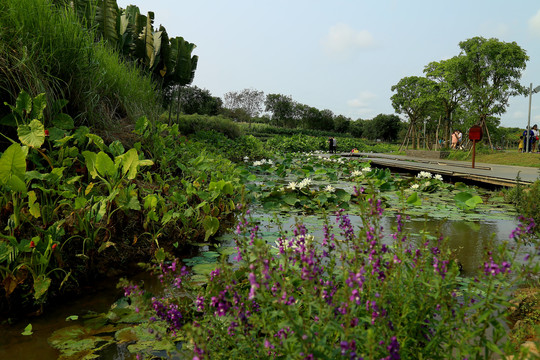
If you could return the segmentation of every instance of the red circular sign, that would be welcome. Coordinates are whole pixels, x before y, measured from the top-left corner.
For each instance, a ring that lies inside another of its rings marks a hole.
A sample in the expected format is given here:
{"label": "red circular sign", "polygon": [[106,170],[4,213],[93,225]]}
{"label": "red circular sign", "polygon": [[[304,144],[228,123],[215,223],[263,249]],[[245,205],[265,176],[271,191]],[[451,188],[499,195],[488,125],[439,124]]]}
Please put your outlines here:
{"label": "red circular sign", "polygon": [[478,125],[474,125],[476,126],[472,126],[469,130],[469,140],[473,140],[479,141],[482,139],[483,133],[482,127]]}

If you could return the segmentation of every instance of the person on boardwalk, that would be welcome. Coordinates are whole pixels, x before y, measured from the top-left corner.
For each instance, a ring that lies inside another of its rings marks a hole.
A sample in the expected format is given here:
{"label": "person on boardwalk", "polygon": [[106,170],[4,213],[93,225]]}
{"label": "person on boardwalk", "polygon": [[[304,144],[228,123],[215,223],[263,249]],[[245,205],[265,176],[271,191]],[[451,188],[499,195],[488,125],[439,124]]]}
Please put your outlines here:
{"label": "person on boardwalk", "polygon": [[336,153],[337,153],[337,140],[336,138],[332,138],[333,142],[333,152]]}
{"label": "person on boardwalk", "polygon": [[328,140],[329,148],[329,153],[333,153],[333,138],[331,137],[330,136]]}
{"label": "person on boardwalk", "polygon": [[458,135],[458,131],[456,130],[452,133],[451,140],[451,147],[452,149],[456,149],[457,148],[458,140],[459,140]]}

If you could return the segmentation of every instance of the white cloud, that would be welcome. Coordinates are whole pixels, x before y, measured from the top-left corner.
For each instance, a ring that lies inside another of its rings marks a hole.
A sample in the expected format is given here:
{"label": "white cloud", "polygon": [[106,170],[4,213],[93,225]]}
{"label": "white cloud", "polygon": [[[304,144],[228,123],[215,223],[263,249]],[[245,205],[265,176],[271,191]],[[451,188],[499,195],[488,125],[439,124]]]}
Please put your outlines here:
{"label": "white cloud", "polygon": [[338,23],[330,28],[328,33],[321,41],[323,49],[327,54],[336,57],[348,57],[353,51],[369,48],[374,45],[374,39],[372,35],[369,31],[365,30],[358,31],[343,23]]}
{"label": "white cloud", "polygon": [[365,118],[374,116],[373,102],[377,97],[375,94],[368,91],[364,91],[359,94],[356,98],[347,101],[347,105],[351,108],[351,113],[358,117]]}
{"label": "white cloud", "polygon": [[355,99],[349,100],[347,102],[348,106],[356,108],[364,108],[370,106],[371,102],[376,98],[376,95],[368,91],[364,91],[359,94]]}
{"label": "white cloud", "polygon": [[529,23],[528,21],[530,31],[535,35],[540,37],[540,9],[533,17],[529,19]]}
{"label": "white cloud", "polygon": [[504,38],[509,34],[510,30],[508,25],[503,23],[496,23],[488,21],[480,26],[481,32],[486,36],[498,38]]}

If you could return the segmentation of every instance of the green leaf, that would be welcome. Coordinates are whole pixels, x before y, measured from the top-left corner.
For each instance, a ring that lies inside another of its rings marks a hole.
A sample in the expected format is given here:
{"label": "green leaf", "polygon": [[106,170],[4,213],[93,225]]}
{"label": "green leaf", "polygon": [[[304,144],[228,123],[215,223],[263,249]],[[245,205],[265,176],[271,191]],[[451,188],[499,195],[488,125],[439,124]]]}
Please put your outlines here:
{"label": "green leaf", "polygon": [[112,177],[116,175],[117,169],[114,163],[111,158],[107,154],[102,151],[101,151],[97,154],[96,159],[96,169],[100,175]]}
{"label": "green leaf", "polygon": [[45,138],[45,130],[43,125],[40,120],[34,119],[27,125],[19,125],[17,132],[20,141],[24,145],[35,148],[39,148],[43,145]]}
{"label": "green leaf", "polygon": [[26,114],[30,114],[32,107],[32,99],[30,95],[26,92],[24,90],[19,93],[19,94],[16,100],[16,105],[14,109],[10,104],[4,103],[9,106],[13,111],[17,113],[20,117],[25,118]]}
{"label": "green leaf", "polygon": [[155,209],[158,203],[158,199],[156,195],[150,194],[145,197],[144,205],[144,209]]}
{"label": "green leaf", "polygon": [[[109,146],[109,148],[111,152],[114,156],[120,156],[120,155],[125,153],[125,149],[123,145],[119,140],[114,140]],[[131,149],[134,150],[136,149]]]}
{"label": "green leaf", "polygon": [[71,315],[67,317],[66,317],[65,321],[74,321],[78,320],[79,316],[78,318],[78,315]]}
{"label": "green leaf", "polygon": [[63,130],[70,130],[74,129],[74,122],[73,118],[69,115],[64,113],[60,113],[55,116],[52,121],[53,126]]}
{"label": "green leaf", "polygon": [[203,220],[203,227],[205,230],[205,240],[203,241],[207,241],[209,237],[215,234],[219,229],[219,221],[217,218],[210,216],[206,216]]}
{"label": "green leaf", "polygon": [[33,328],[31,323],[29,323],[25,328],[23,332],[20,334],[24,336],[29,336],[33,334],[32,328]]}
{"label": "green leaf", "polygon": [[137,120],[135,126],[135,130],[138,134],[142,134],[150,125],[150,123],[146,117],[144,116],[143,116],[138,119]]}
{"label": "green leaf", "polygon": [[97,135],[89,133],[86,133],[86,135],[89,139],[91,144],[93,142],[101,151],[105,151],[107,147],[104,142],[102,138]]}
{"label": "green leaf", "polygon": [[42,274],[37,277],[34,281],[33,287],[35,292],[33,297],[37,300],[40,298],[47,292],[49,287],[51,283],[51,279]]}
{"label": "green leaf", "polygon": [[28,206],[30,214],[35,218],[39,218],[41,216],[40,209],[40,204],[36,202],[37,198],[35,191],[29,191],[28,194]]}
{"label": "green leaf", "polygon": [[477,205],[483,203],[483,201],[481,197],[477,195],[473,196],[470,199],[466,200],[465,204],[470,208],[472,209],[476,208]]}
{"label": "green leaf", "polygon": [[19,182],[24,179],[26,168],[26,154],[23,150],[19,144],[16,143],[9,146],[0,158],[0,183],[7,184],[15,176]]}
{"label": "green leaf", "polygon": [[121,160],[122,172],[125,176],[127,174],[127,179],[133,179],[136,177],[139,163],[139,160],[137,150],[132,148],[124,154],[117,157]]}
{"label": "green leaf", "polygon": [[82,154],[85,158],[85,162],[88,172],[92,177],[92,178],[96,178],[98,175],[98,171],[97,173],[96,166],[97,154],[93,152],[87,151],[83,151]]}
{"label": "green leaf", "polygon": [[47,105],[47,101],[46,98],[45,93],[41,93],[34,97],[32,104],[32,110],[29,117],[32,119],[43,119],[43,112]]}
{"label": "green leaf", "polygon": [[417,192],[413,192],[407,199],[407,204],[415,206],[420,206],[422,205],[422,201],[421,200],[418,196]]}

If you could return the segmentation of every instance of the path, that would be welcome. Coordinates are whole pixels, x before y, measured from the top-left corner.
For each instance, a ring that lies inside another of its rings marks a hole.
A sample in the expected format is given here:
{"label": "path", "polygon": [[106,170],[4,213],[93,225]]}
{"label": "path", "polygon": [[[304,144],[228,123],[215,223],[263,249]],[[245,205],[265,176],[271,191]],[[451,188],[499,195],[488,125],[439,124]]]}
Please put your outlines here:
{"label": "path", "polygon": [[412,171],[427,171],[436,174],[501,186],[515,186],[517,183],[517,177],[519,176],[520,182],[528,184],[532,183],[538,179],[540,175],[540,169],[534,167],[530,167],[490,164],[475,162],[475,168],[472,168],[472,161],[460,161],[441,159],[435,159],[417,158],[408,156],[376,153],[356,153],[356,154],[344,153],[340,154],[346,157],[357,157],[362,161],[370,161],[373,165]]}

